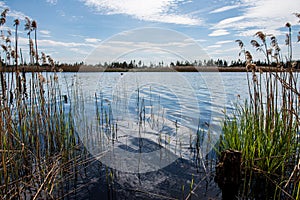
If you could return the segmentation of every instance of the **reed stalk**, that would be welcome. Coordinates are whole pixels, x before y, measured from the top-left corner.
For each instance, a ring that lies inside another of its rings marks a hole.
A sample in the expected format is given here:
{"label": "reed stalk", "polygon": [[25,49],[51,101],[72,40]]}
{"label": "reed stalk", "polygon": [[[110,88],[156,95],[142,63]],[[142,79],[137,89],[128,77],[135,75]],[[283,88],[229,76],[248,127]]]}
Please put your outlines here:
{"label": "reed stalk", "polygon": [[[223,128],[219,146],[220,151],[231,149],[237,150],[242,152],[242,169],[244,176],[240,194],[244,198],[253,198],[266,199],[271,197],[275,199],[288,198],[297,198],[299,195],[299,180],[289,181],[290,176],[293,171],[293,166],[298,164],[299,156],[299,118],[298,113],[299,103],[298,78],[298,74],[293,70],[293,66],[282,70],[283,66],[280,62],[279,53],[273,55],[277,61],[276,65],[279,70],[263,72],[253,62],[250,52],[243,50],[246,60],[247,76],[249,91],[249,101],[246,100],[244,104],[238,103],[235,106],[235,110],[232,115],[225,117]],[[250,41],[257,48],[265,47],[264,52],[268,59],[268,55],[266,45],[266,35],[259,31],[256,35],[262,40],[263,44],[259,46],[256,41]],[[278,48],[278,45],[274,41],[273,37],[273,47]]]}

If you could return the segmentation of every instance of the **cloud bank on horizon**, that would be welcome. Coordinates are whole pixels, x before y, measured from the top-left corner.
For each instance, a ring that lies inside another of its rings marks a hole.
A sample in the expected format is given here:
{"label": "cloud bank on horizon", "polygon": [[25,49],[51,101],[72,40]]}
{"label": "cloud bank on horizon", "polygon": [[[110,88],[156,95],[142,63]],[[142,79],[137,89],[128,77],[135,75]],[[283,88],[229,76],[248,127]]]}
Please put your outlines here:
{"label": "cloud bank on horizon", "polygon": [[[284,27],[286,22],[292,23],[293,37],[294,59],[300,59],[300,44],[296,42],[296,35],[300,29],[298,19],[292,14],[300,11],[300,4],[295,0],[234,0],[229,2],[220,0],[207,1],[201,0],[149,0],[145,1],[135,0],[79,0],[75,1],[69,0],[45,0],[37,2],[32,0],[24,1],[0,1],[0,9],[9,8],[8,19],[6,25],[2,26],[2,30],[13,29],[12,23],[15,18],[24,19],[26,16],[38,22],[38,34],[40,50],[51,54],[53,58],[61,62],[81,62],[102,42],[121,32],[143,27],[155,27],[177,31],[198,42],[201,47],[213,58],[225,59],[229,61],[238,59],[238,47],[234,40],[239,39],[244,41],[247,48],[253,52],[255,60],[264,58],[252,48],[249,42],[257,31],[262,31],[276,36],[284,54],[287,50],[285,43],[285,35],[288,29]],[[20,28],[19,37],[22,48],[26,51],[28,40],[23,28]],[[142,35],[146,42],[150,42],[153,35]],[[198,59],[194,53],[191,59]],[[107,51],[116,50],[115,46]],[[105,55],[101,56],[105,59]]]}

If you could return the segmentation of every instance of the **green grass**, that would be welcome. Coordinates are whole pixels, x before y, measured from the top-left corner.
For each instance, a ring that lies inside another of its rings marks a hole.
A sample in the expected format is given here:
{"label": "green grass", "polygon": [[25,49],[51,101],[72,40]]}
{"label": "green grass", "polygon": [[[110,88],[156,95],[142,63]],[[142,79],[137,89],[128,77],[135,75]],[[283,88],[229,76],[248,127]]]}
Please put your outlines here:
{"label": "green grass", "polygon": [[241,197],[251,197],[267,199],[268,198],[280,199],[284,196],[293,199],[299,198],[299,190],[295,189],[299,187],[299,181],[294,173],[292,177],[294,166],[298,164],[299,154],[299,125],[298,110],[299,94],[297,90],[297,86],[298,74],[289,69],[284,72],[273,72],[257,73],[253,67],[251,73],[248,79],[250,99],[243,104],[237,103],[233,114],[225,117],[223,128],[223,133],[220,139],[219,150],[234,149],[242,152],[242,162],[243,184],[240,193]]}

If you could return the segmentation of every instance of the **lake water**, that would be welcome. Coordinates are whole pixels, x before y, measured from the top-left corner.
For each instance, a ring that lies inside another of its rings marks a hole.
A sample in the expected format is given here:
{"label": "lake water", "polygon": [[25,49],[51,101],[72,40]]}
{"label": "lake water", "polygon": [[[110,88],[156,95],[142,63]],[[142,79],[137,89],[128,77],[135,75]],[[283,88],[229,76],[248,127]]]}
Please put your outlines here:
{"label": "lake water", "polygon": [[[65,73],[59,74],[59,80],[67,80],[69,86],[75,78],[82,87],[83,95],[86,100],[85,115],[90,123],[95,120],[95,92],[98,99],[103,98],[103,107],[107,109],[107,113],[112,112],[113,124],[117,124],[117,140],[111,141],[114,136],[111,132],[106,133],[107,140],[99,145],[86,144],[87,148],[96,156],[104,152],[104,156],[97,157],[104,165],[116,170],[118,174],[116,181],[120,186],[116,196],[134,199],[153,199],[148,196],[140,196],[136,193],[132,194],[128,188],[162,194],[176,198],[180,197],[183,185],[188,188],[193,173],[195,177],[195,183],[206,177],[207,183],[211,183],[209,166],[205,164],[205,160],[218,140],[221,133],[221,127],[225,112],[230,113],[236,102],[242,103],[248,96],[247,77],[246,73],[219,73],[215,72],[195,73],[179,73],[175,72],[167,73],[151,72],[130,73],[83,73],[71,74]],[[209,194],[205,194],[205,187],[211,196],[220,198],[216,185],[212,183],[211,185],[200,184],[198,193],[200,199],[207,199]],[[200,155],[198,160],[194,149],[197,135],[201,135]],[[102,182],[94,189],[95,193],[103,190]],[[188,161],[180,164],[179,159]],[[85,138],[84,133],[80,138]],[[94,134],[96,140],[98,134]],[[86,121],[82,126],[86,126]],[[93,132],[97,132],[96,127]]]}
{"label": "lake water", "polygon": [[[246,73],[229,73],[209,72],[193,73],[189,72],[185,73],[175,72],[132,72],[122,73],[118,72],[114,73],[89,73],[81,72],[79,73],[57,73],[58,77],[59,85],[63,95],[67,95],[71,100],[74,92],[74,88],[79,88],[78,96],[84,101],[84,110],[78,111],[78,115],[91,123],[96,123],[96,110],[103,106],[102,111],[108,113],[110,118],[110,123],[118,126],[119,133],[124,132],[120,137],[127,135],[134,135],[135,129],[140,129],[134,125],[144,122],[144,132],[148,132],[153,134],[162,133],[167,134],[172,138],[167,140],[175,139],[178,143],[177,135],[183,139],[182,144],[189,144],[199,130],[209,132],[213,137],[209,138],[210,147],[203,152],[205,156],[217,141],[222,131],[221,127],[224,116],[224,112],[230,113],[234,104],[238,101],[243,102],[248,96],[247,78]],[[46,79],[55,75],[51,73],[42,73]],[[157,142],[158,138],[153,138],[150,134],[147,138]],[[31,73],[27,73],[27,80],[31,79]],[[12,74],[6,74],[7,80]],[[70,102],[64,106],[66,107],[70,106]],[[78,130],[78,132],[85,132],[85,130]],[[95,104],[97,98],[98,104]],[[86,123],[80,126],[86,126]],[[81,119],[78,121],[85,121]]]}
{"label": "lake water", "polygon": [[[194,177],[194,183],[204,181],[203,177],[207,178],[207,183],[213,182],[207,170],[208,164],[204,164],[206,157],[211,151],[222,132],[222,121],[224,117],[224,111],[228,113],[232,112],[233,105],[238,101],[243,102],[248,96],[247,78],[246,73],[223,73],[213,72],[197,73],[161,72],[95,73],[57,73],[59,85],[63,95],[68,95],[68,102],[62,105],[67,112],[71,107],[78,134],[88,151],[102,163],[114,172],[114,195],[121,198],[140,199],[153,199],[151,195],[141,195],[132,191],[140,190],[164,195],[177,198],[188,194],[191,181]],[[108,178],[103,166],[91,175],[95,185],[86,198],[95,199],[103,198],[108,199],[113,199],[104,195],[108,193],[105,182]],[[208,186],[203,183],[196,192],[200,199],[207,199],[204,188],[212,188],[213,192],[218,189],[214,183]],[[195,150],[196,142],[201,137],[200,153],[198,156]],[[55,75],[51,73],[43,73],[44,77],[48,78]],[[29,87],[31,74],[27,73],[27,83]],[[219,190],[213,196],[220,196]],[[6,74],[7,79],[12,75]],[[186,190],[182,191],[184,185]]]}
{"label": "lake water", "polygon": [[[100,103],[109,119],[109,132],[105,134],[107,140],[102,142],[100,147],[95,147],[94,143],[86,145],[91,152],[96,155],[102,152],[110,152],[100,159],[104,164],[124,172],[143,172],[154,171],[167,166],[179,157],[190,160],[195,156],[190,153],[190,148],[195,145],[197,133],[204,132],[201,142],[201,153],[203,157],[209,153],[218,140],[222,130],[222,121],[224,117],[224,111],[229,114],[237,101],[243,102],[248,96],[246,73],[229,73],[207,72],[202,73],[156,72],[101,73],[82,73],[62,73],[58,74],[63,94],[67,94],[67,88],[71,89],[74,84],[80,85],[80,95],[84,97],[84,110],[78,111],[80,116],[84,116],[85,120],[79,119],[81,130],[77,130],[83,139],[87,124],[93,127],[97,123],[96,110],[100,110]],[[148,147],[139,153],[139,160],[136,156],[141,147],[139,138],[143,138],[144,144],[148,141]],[[149,144],[155,144],[166,148],[165,157],[161,155],[159,148]],[[95,133],[94,138],[89,140],[95,141],[99,136]],[[94,105],[97,97],[98,104]],[[93,131],[97,132],[95,126]],[[117,142],[112,142],[115,138]]]}
{"label": "lake water", "polygon": [[74,74],[64,73],[59,75],[63,86],[67,84],[63,83],[66,79],[69,85],[75,77],[82,87],[84,96],[89,98],[94,99],[95,93],[103,95],[104,99],[114,105],[114,111],[118,116],[126,113],[126,118],[134,118],[137,97],[143,100],[146,107],[152,104],[158,106],[165,111],[165,117],[173,121],[177,121],[181,124],[190,128],[197,129],[199,122],[211,124],[220,117],[222,118],[224,109],[230,110],[239,95],[241,100],[248,98],[248,90],[246,73],[218,73],[214,72],[196,73],[178,73],[173,72],[169,73],[149,72],[134,73],[129,73],[101,73],[80,73]]}

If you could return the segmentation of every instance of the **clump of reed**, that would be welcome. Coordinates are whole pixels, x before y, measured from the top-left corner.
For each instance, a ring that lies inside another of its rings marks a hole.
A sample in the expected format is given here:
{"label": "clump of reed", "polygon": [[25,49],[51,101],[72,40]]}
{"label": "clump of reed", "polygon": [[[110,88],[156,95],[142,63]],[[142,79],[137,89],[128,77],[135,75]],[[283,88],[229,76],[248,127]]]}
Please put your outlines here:
{"label": "clump of reed", "polygon": [[[10,38],[12,33],[7,30],[7,36],[1,31],[4,42],[1,46],[4,51],[4,62],[0,62],[1,68],[6,68],[13,65],[16,67],[10,72],[1,72],[0,77],[0,159],[0,199],[62,199],[71,195],[75,196],[79,189],[78,184],[80,180],[80,172],[87,167],[93,158],[88,156],[88,152],[84,148],[82,143],[76,133],[76,128],[74,107],[78,107],[80,103],[75,97],[76,93],[74,88],[67,88],[70,93],[64,97],[61,91],[57,73],[38,73],[32,72],[31,77],[22,69],[24,62],[22,58],[22,51],[18,55],[19,50],[17,44],[19,20],[15,20],[14,23],[16,36],[15,37],[15,47],[12,47]],[[37,51],[37,43],[36,34],[37,24],[34,20],[31,24],[28,18],[24,29],[29,30],[28,34],[30,46],[30,63],[39,66],[39,59]],[[42,53],[43,64],[48,59],[49,65],[54,66],[54,62],[52,58]],[[0,23],[1,27],[6,21],[6,13],[10,10],[6,9],[1,13]],[[35,51],[30,36],[30,31],[35,31]],[[66,107],[66,98],[72,101],[72,105]]]}
{"label": "clump of reed", "polygon": [[[298,88],[299,84],[298,79],[298,73],[294,71],[294,66],[292,61],[290,41],[286,44],[289,46],[289,53],[286,67],[281,60],[280,49],[275,36],[268,36],[261,31],[255,34],[262,42],[261,44],[255,40],[250,41],[252,45],[264,53],[269,63],[272,58],[276,64],[276,68],[267,72],[262,72],[259,67],[253,64],[251,52],[245,50],[242,40],[237,40],[242,51],[245,56],[247,72],[249,95],[249,99],[243,104],[236,103],[236,108],[233,114],[226,117],[223,126],[223,133],[220,139],[219,150],[234,149],[242,152],[242,165],[243,183],[241,187],[239,195],[243,198],[270,199],[300,199],[299,164],[299,110],[300,94]],[[267,48],[267,38],[270,37],[271,43],[271,49]]]}
{"label": "clump of reed", "polygon": [[52,76],[46,78],[41,74],[33,74],[33,79],[30,80],[29,85],[28,99],[22,94],[15,93],[12,100],[2,100],[0,107],[0,131],[1,135],[0,140],[0,155],[1,159],[0,166],[0,195],[1,199],[17,199],[57,198],[66,194],[67,188],[74,185],[76,170],[81,159],[81,144],[75,133],[75,128],[72,111],[65,109],[64,102],[57,83]]}

